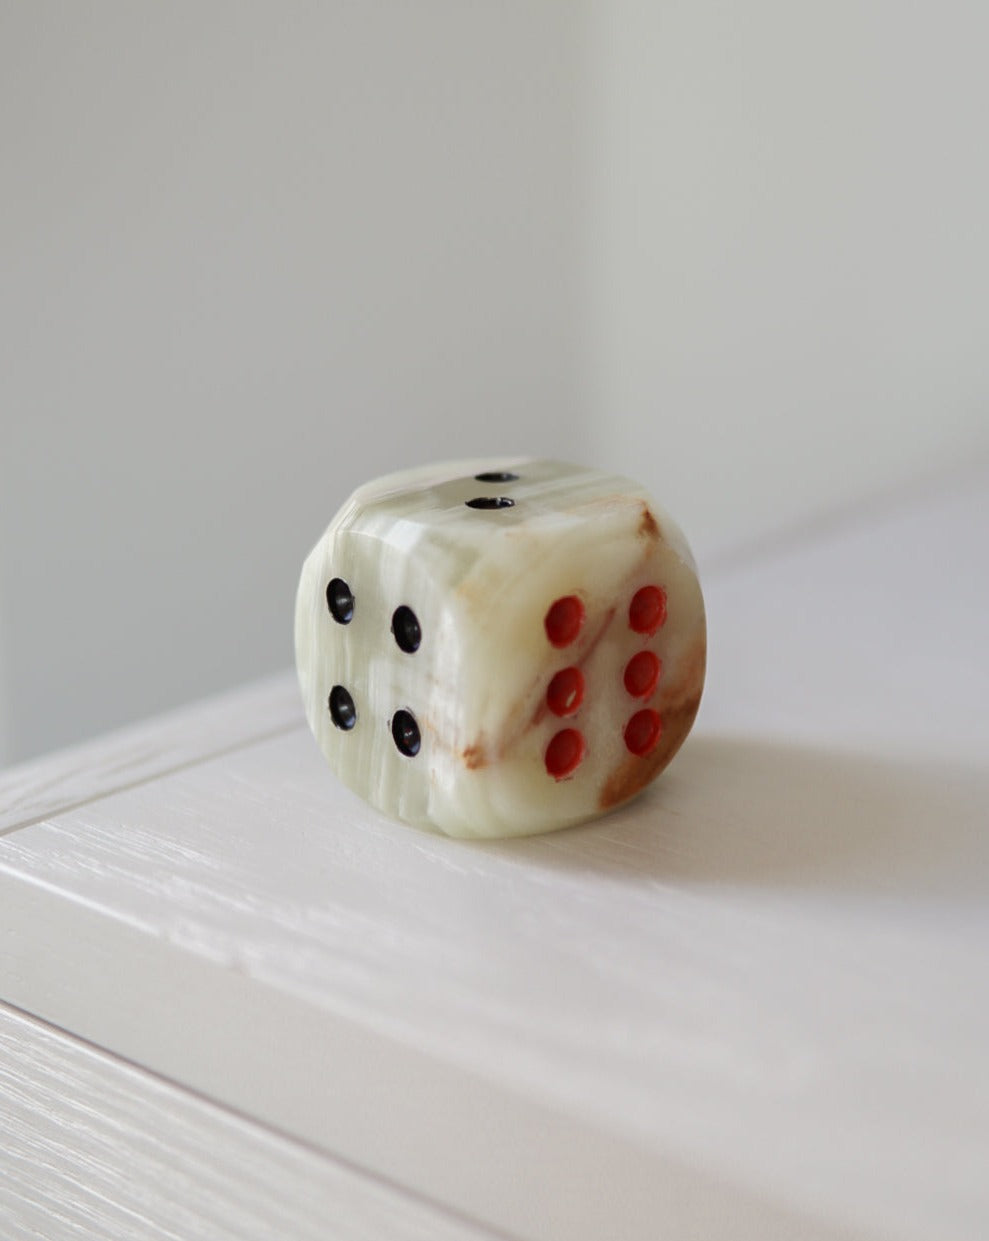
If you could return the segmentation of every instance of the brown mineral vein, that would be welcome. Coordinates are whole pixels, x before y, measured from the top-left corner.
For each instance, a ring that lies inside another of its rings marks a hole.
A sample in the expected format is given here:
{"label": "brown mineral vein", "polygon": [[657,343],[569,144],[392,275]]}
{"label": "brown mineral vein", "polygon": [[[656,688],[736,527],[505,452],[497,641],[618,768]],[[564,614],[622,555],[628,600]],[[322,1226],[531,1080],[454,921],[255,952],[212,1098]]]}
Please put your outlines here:
{"label": "brown mineral vein", "polygon": [[615,807],[638,793],[670,762],[689,732],[698,709],[702,693],[706,658],[706,636],[699,640],[684,663],[683,672],[667,697],[661,699],[657,705],[662,719],[663,731],[658,745],[648,756],[640,757],[630,754],[621,761],[604,782],[598,801],[599,808],[605,810]]}

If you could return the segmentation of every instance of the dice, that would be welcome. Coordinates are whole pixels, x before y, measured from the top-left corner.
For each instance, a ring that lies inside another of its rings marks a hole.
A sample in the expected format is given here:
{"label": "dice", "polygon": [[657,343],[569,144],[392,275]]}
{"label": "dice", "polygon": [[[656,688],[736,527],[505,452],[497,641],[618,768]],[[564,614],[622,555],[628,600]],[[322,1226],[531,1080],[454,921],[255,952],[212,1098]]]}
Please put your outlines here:
{"label": "dice", "polygon": [[703,600],[692,557],[679,529],[636,484],[624,478],[550,460],[496,460],[443,464],[393,474],[360,487],[344,505],[304,563],[295,606],[296,662],[308,721],[328,762],[341,780],[377,808],[402,820],[459,837],[489,838],[523,835],[564,827],[607,811],[639,793],[670,761],[692,726],[703,688],[707,644]]}

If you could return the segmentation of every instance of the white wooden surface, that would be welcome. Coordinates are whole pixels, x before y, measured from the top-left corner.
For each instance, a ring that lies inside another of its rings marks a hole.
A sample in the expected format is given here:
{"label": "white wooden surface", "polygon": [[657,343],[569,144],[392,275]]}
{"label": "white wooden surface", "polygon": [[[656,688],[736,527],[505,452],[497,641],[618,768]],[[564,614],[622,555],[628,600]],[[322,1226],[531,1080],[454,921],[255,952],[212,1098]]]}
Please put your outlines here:
{"label": "white wooden surface", "polygon": [[0,771],[0,834],[103,797],[116,790],[139,786],[180,767],[202,762],[262,738],[297,728],[300,723],[298,691],[291,678],[280,676],[255,684],[240,692],[224,695],[63,751],[53,756]]}
{"label": "white wooden surface", "polygon": [[983,1238],[989,1231],[989,785],[985,632],[988,474],[975,471],[944,496],[930,495],[804,538],[708,576],[712,678],[696,735],[650,795],[608,819],[542,839],[477,846],[426,835],[379,818],[334,781],[302,726],[273,733],[268,717],[209,760],[167,765],[160,778],[79,799],[40,819],[33,805],[0,842],[0,998],[363,1171],[516,1237],[891,1238]]}
{"label": "white wooden surface", "polygon": [[48,1241],[85,1236],[107,1241],[281,1241],[378,1241],[387,1236],[409,1241],[493,1241],[494,1234],[230,1112],[0,1005],[0,1235],[7,1241],[37,1236]]}

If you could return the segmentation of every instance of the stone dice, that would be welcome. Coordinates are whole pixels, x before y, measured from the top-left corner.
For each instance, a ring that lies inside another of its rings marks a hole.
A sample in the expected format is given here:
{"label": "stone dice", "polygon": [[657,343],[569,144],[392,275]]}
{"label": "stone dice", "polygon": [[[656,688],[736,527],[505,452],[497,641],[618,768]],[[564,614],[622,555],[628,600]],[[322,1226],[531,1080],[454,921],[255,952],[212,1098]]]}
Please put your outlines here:
{"label": "stone dice", "polygon": [[459,837],[484,838],[523,835],[565,827],[604,812],[638,794],[671,760],[692,726],[703,688],[706,648],[704,604],[691,554],[677,525],[631,480],[549,460],[512,460],[455,462],[393,474],[359,488],[334,519],[303,565],[295,612],[296,660],[308,720],[325,757],[340,779],[378,809],[407,822]]}

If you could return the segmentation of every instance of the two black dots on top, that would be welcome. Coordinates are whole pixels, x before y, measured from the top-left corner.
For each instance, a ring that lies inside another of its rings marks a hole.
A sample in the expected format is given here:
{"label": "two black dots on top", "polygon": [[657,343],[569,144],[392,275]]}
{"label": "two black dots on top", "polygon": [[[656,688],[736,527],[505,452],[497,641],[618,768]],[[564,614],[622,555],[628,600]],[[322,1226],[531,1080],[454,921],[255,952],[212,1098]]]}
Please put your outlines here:
{"label": "two black dots on top", "polygon": [[[465,504],[472,509],[485,510],[505,509],[514,506],[515,501],[505,496],[483,496],[466,500]],[[478,481],[489,483],[503,483],[517,480],[519,476],[511,472],[493,471],[479,474],[474,477]]]}
{"label": "two black dots on top", "polygon": [[[411,654],[418,650],[422,637],[420,624],[413,610],[406,605],[400,605],[393,613],[391,627],[396,643],[403,652]],[[421,737],[417,722],[411,712],[401,709],[392,716],[391,731],[396,747],[404,756],[413,757],[420,751]],[[342,578],[333,578],[326,590],[327,605],[332,616],[339,624],[349,624],[354,614],[354,596],[347,583]],[[356,723],[357,713],[353,698],[345,687],[338,684],[331,691],[328,702],[331,717],[336,727],[344,731],[350,731]]]}

